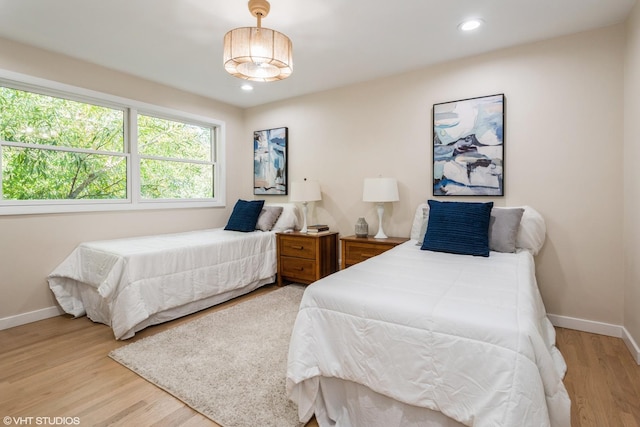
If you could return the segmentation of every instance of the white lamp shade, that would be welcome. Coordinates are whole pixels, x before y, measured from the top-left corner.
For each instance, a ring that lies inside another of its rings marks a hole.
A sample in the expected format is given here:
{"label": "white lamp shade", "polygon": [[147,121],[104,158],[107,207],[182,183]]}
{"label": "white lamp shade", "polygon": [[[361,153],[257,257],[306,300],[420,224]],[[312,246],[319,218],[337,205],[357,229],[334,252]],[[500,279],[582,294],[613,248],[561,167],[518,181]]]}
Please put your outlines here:
{"label": "white lamp shade", "polygon": [[397,182],[396,178],[367,178],[364,180],[363,201],[368,202],[393,202],[399,200],[399,196]]}
{"label": "white lamp shade", "polygon": [[293,182],[291,186],[291,195],[290,200],[293,201],[303,202],[318,201],[322,199],[321,195],[320,184],[316,181],[306,181]]}

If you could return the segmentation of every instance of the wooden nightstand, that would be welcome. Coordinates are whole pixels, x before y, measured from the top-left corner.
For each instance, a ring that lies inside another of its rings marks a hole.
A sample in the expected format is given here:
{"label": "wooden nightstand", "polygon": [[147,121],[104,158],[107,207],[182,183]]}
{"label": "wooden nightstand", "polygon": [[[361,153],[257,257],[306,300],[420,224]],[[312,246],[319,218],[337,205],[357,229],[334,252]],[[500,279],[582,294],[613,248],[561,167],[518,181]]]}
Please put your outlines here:
{"label": "wooden nightstand", "polygon": [[338,233],[330,231],[316,234],[305,234],[297,232],[287,233],[276,233],[277,243],[277,280],[278,286],[282,286],[284,280],[304,284],[309,284],[338,270]]}
{"label": "wooden nightstand", "polygon": [[409,240],[409,238],[391,237],[384,239],[378,239],[371,236],[365,237],[357,237],[354,235],[340,238],[342,251],[341,270],[372,257],[380,254],[396,246]]}

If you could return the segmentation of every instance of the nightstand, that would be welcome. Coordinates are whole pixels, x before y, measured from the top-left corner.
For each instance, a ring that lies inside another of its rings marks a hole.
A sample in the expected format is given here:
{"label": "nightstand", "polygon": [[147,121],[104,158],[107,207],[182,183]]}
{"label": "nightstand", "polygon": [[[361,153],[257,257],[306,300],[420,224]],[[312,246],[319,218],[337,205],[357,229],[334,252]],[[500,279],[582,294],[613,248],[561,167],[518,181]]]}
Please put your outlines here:
{"label": "nightstand", "polygon": [[304,284],[309,284],[338,270],[338,233],[330,231],[316,234],[305,234],[297,232],[287,233],[276,233],[277,243],[277,280],[278,286],[282,286],[284,280]]}
{"label": "nightstand", "polygon": [[357,237],[354,235],[340,238],[342,251],[341,270],[380,254],[392,248],[409,240],[409,238],[393,237],[389,237],[385,239],[378,239],[371,236],[363,237]]}

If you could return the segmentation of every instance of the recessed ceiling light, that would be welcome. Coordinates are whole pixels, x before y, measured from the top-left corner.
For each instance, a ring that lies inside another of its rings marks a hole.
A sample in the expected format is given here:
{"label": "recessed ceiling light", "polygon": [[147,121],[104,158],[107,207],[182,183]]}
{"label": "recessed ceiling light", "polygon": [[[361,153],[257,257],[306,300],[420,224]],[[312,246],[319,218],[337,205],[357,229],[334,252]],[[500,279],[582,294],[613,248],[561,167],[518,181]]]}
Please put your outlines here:
{"label": "recessed ceiling light", "polygon": [[484,22],[480,19],[472,19],[464,21],[460,24],[459,24],[458,28],[462,31],[471,31],[476,29],[480,27],[483,23]]}
{"label": "recessed ceiling light", "polygon": [[254,89],[252,85],[248,84],[243,84],[241,87],[242,90],[247,91],[252,91]]}

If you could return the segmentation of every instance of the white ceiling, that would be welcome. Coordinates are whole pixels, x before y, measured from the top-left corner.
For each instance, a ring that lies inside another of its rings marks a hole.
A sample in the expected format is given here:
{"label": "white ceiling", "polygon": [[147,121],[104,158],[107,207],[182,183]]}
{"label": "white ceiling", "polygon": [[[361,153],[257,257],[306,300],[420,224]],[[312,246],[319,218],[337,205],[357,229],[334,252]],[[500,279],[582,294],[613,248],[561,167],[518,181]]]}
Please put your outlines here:
{"label": "white ceiling", "polygon": [[[0,36],[74,57],[241,107],[248,107],[416,69],[437,63],[515,45],[623,22],[637,0],[293,0],[271,0],[271,12],[262,22],[263,26],[283,32],[291,38],[294,48],[294,71],[290,78],[279,82],[254,83],[255,90],[249,93],[239,90],[243,81],[226,74],[222,65],[222,38],[229,29],[257,24],[247,9],[247,0],[0,0]],[[483,18],[485,25],[471,34],[457,31],[458,23],[469,17]]]}

